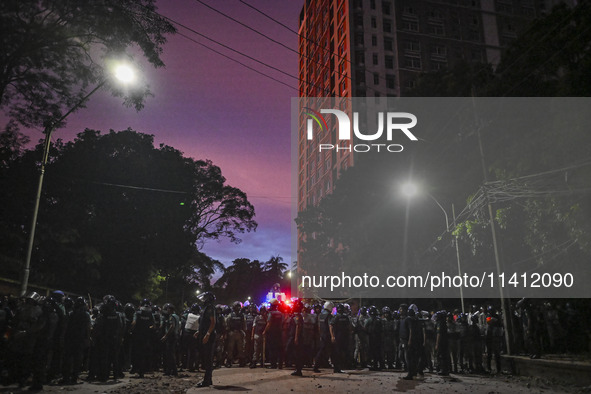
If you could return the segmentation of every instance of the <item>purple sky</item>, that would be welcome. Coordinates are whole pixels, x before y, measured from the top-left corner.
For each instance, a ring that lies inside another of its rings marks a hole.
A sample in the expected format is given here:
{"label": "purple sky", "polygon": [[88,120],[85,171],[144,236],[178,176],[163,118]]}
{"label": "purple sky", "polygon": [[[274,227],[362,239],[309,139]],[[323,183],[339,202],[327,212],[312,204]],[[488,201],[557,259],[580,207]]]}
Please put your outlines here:
{"label": "purple sky", "polygon": [[[297,96],[297,91],[266,78],[196,44],[179,35],[171,36],[164,49],[165,68],[157,69],[145,66],[143,72],[155,96],[147,100],[145,108],[138,113],[121,105],[121,100],[99,90],[89,101],[87,107],[69,116],[66,128],[55,131],[54,138],[69,140],[86,127],[106,132],[110,129],[119,130],[128,128],[154,135],[156,144],[165,143],[182,151],[185,155],[199,159],[210,159],[220,167],[229,184],[244,190],[255,207],[258,226],[256,233],[242,235],[243,242],[237,245],[224,241],[210,241],[204,248],[204,252],[226,264],[239,257],[266,260],[272,255],[280,255],[286,263],[292,262],[290,237],[290,98]],[[160,13],[214,39],[293,75],[297,75],[297,54],[279,46],[210,10],[194,0],[178,0],[171,2],[160,0],[158,4]],[[236,0],[218,1],[205,0],[206,3],[249,25],[292,48],[297,49],[297,36]],[[302,0],[247,0],[247,2],[296,30]],[[179,27],[180,32],[297,88],[297,81],[218,46]],[[31,135],[34,142],[43,136],[33,131]]]}

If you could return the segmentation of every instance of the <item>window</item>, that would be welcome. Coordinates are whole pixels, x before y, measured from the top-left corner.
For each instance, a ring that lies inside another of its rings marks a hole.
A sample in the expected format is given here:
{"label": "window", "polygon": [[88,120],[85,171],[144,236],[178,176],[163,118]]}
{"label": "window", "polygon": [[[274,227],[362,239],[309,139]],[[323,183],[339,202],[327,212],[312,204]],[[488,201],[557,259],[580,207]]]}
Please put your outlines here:
{"label": "window", "polygon": [[376,8],[376,1],[374,0],[370,0],[370,8],[373,10],[377,9]]}
{"label": "window", "polygon": [[372,35],[372,46],[377,46],[377,37],[374,35]]}
{"label": "window", "polygon": [[390,15],[391,11],[390,4],[384,1],[382,4],[382,11],[384,15]]}
{"label": "window", "polygon": [[377,29],[377,21],[375,17],[372,17],[371,20],[371,27],[375,29],[376,27]]}
{"label": "window", "polygon": [[393,69],[394,67],[394,60],[393,56],[385,56],[385,67],[388,69]]}
{"label": "window", "polygon": [[436,61],[432,61],[432,68],[435,70],[443,70],[447,69],[447,64],[446,62]]}
{"label": "window", "polygon": [[402,29],[405,30],[418,32],[419,31],[418,24],[417,22],[403,21],[402,24]]}
{"label": "window", "polygon": [[447,55],[447,48],[444,46],[438,45],[434,45],[431,49],[431,54],[435,56],[444,57]]}
{"label": "window", "polygon": [[395,76],[393,75],[386,75],[386,82],[387,88],[391,89],[395,89]]}
{"label": "window", "polygon": [[384,41],[384,49],[389,51],[393,51],[393,40],[390,38],[385,38]]}
{"label": "window", "polygon": [[387,33],[391,33],[392,31],[392,24],[390,20],[384,19],[383,22],[383,31]]}
{"label": "window", "polygon": [[440,24],[429,24],[429,28],[428,30],[429,34],[437,35],[441,36],[444,35],[444,27],[442,23]]}
{"label": "window", "polygon": [[408,6],[403,8],[403,14],[406,16],[412,16],[416,15],[416,12],[412,7]]}
{"label": "window", "polygon": [[420,50],[420,42],[418,41],[414,41],[408,40],[403,42],[404,48],[406,51],[415,52],[419,52]]}
{"label": "window", "polygon": [[358,46],[363,46],[364,40],[363,34],[361,33],[356,33],[354,37],[355,45]]}
{"label": "window", "polygon": [[378,65],[378,54],[374,53],[372,56],[373,65]]}
{"label": "window", "polygon": [[373,81],[374,85],[379,85],[379,74],[377,73],[373,73]]}
{"label": "window", "polygon": [[418,57],[412,57],[406,56],[405,59],[405,65],[407,68],[416,69],[421,69],[421,59]]}

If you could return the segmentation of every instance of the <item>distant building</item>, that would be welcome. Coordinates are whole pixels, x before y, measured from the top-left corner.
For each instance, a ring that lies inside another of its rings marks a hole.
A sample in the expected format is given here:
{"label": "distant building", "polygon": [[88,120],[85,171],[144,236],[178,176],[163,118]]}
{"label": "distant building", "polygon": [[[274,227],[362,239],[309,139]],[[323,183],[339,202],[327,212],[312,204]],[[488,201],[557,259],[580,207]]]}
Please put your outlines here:
{"label": "distant building", "polygon": [[[547,13],[560,0],[305,0],[299,19],[299,97],[400,97],[413,88],[419,73],[451,68],[458,61],[487,62],[495,66],[499,64],[503,49],[525,29],[532,20]],[[354,165],[358,158],[353,151],[330,151],[320,152],[312,149],[300,130],[298,157],[298,212],[303,212],[309,205],[316,205],[325,196],[331,193],[342,170]],[[333,124],[328,123],[329,132],[323,135],[323,143],[337,144]],[[572,6],[576,4],[576,0],[565,1]],[[298,243],[304,238],[304,234],[298,234]]]}
{"label": "distant building", "polygon": [[[502,50],[523,31],[534,18],[541,16],[561,1],[555,0],[306,0],[299,17],[299,78],[299,97],[359,97],[372,96],[393,97],[404,96],[406,91],[412,88],[419,73],[449,68],[457,61],[499,63]],[[341,170],[355,164],[355,155],[348,152],[328,152],[324,155],[304,149],[305,140],[301,139],[299,152],[298,211],[303,211],[309,204],[316,205],[326,194],[331,192]],[[574,5],[577,0],[569,0],[569,4]]]}

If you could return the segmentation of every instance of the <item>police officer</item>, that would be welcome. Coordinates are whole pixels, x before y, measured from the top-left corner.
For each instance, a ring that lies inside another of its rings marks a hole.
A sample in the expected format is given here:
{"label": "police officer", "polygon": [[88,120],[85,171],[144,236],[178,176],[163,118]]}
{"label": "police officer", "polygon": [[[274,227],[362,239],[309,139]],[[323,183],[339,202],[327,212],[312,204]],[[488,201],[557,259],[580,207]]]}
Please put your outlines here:
{"label": "police officer", "polygon": [[197,386],[200,387],[207,387],[212,385],[212,377],[214,350],[216,331],[216,309],[214,305],[215,299],[215,295],[210,292],[204,292],[197,298],[203,305],[199,328],[195,335],[200,347],[199,352],[205,373],[204,378]]}
{"label": "police officer", "polygon": [[401,337],[401,344],[404,349],[405,358],[407,366],[407,375],[403,379],[411,381],[418,371],[419,359],[422,349],[424,338],[422,328],[421,328],[416,315],[418,308],[412,303],[407,310],[407,315],[401,323],[400,335]]}
{"label": "police officer", "polygon": [[290,332],[288,341],[292,343],[293,355],[295,367],[295,371],[290,375],[295,376],[302,376],[303,360],[303,342],[302,338],[303,332],[303,318],[301,312],[303,308],[303,303],[299,299],[294,301],[292,308],[292,318],[290,322]]}
{"label": "police officer", "polygon": [[[43,310],[39,304],[42,298],[38,293],[31,292],[18,307],[14,317],[11,322],[12,330],[12,336],[8,346],[10,354],[12,374],[18,382],[19,387],[23,387],[27,379],[31,372],[31,368],[35,359],[35,350],[36,344],[46,324],[43,314]],[[42,382],[36,382],[37,386],[32,386],[33,389],[42,389]]]}
{"label": "police officer", "polygon": [[351,322],[349,317],[346,313],[346,307],[342,304],[337,305],[337,313],[331,321],[329,326],[331,337],[331,341],[333,345],[333,373],[344,373],[343,369],[346,362],[346,358],[348,353],[348,346]]}
{"label": "police officer", "polygon": [[313,357],[315,356],[316,352],[317,345],[316,341],[318,329],[318,324],[317,319],[318,315],[309,313],[311,310],[309,305],[307,303],[302,310],[303,326],[303,333],[302,335],[303,345],[302,349],[304,361],[304,365],[312,366],[313,362]]}
{"label": "police officer", "polygon": [[132,323],[133,335],[133,346],[135,357],[134,366],[140,378],[143,378],[145,373],[150,369],[150,363],[152,359],[152,339],[153,327],[155,323],[152,311],[151,301],[148,299],[142,299],[139,310],[135,312]]}
{"label": "police officer", "polygon": [[119,369],[118,362],[118,353],[120,350],[120,341],[123,329],[120,317],[116,310],[117,299],[112,295],[108,295],[103,298],[103,306],[100,311],[95,324],[96,336],[97,341],[96,345],[96,349],[98,353],[98,359],[99,363],[98,376],[99,381],[108,381],[111,369],[113,372],[113,377],[115,378]]}
{"label": "police officer", "polygon": [[488,306],[486,321],[487,323],[486,337],[487,359],[487,364],[488,372],[492,374],[491,362],[494,354],[496,365],[496,373],[501,374],[501,361],[500,354],[502,345],[503,333],[503,327],[501,318],[493,306]]}
{"label": "police officer", "polygon": [[180,323],[179,316],[175,313],[175,309],[172,304],[168,303],[164,305],[162,310],[164,319],[163,324],[164,333],[160,341],[164,344],[163,354],[164,358],[163,373],[166,376],[178,376],[176,360],[176,344],[178,339],[178,335]]}
{"label": "police officer", "polygon": [[354,358],[358,366],[365,369],[368,365],[368,344],[369,340],[366,325],[369,318],[367,307],[360,307],[357,317],[350,318],[353,328],[355,344]]}
{"label": "police officer", "polygon": [[132,324],[136,309],[132,303],[127,303],[124,307],[125,326],[125,330],[124,334],[121,355],[121,368],[125,371],[129,371],[132,361],[132,344],[133,340],[132,335]]}
{"label": "police officer", "polygon": [[283,317],[282,313],[278,310],[279,306],[279,301],[276,299],[270,299],[270,309],[267,320],[267,324],[263,332],[268,350],[270,362],[270,368],[274,369],[278,367],[278,362],[280,362],[281,352],[281,338]]}
{"label": "police officer", "polygon": [[396,355],[395,342],[394,337],[396,333],[395,326],[395,321],[394,321],[391,309],[387,306],[382,308],[382,319],[383,327],[382,340],[384,353],[385,363],[386,367],[392,369],[394,368],[396,360],[395,353]]}
{"label": "police officer", "polygon": [[235,349],[239,360],[239,366],[244,367],[246,362],[244,358],[244,341],[246,326],[245,318],[241,311],[242,305],[239,301],[235,301],[232,307],[232,311],[227,319],[228,332],[227,347],[227,358],[226,367],[230,368],[234,359]]}
{"label": "police officer", "polygon": [[78,297],[74,303],[74,309],[69,313],[68,320],[68,324],[65,338],[64,359],[62,367],[62,379],[59,384],[77,384],[82,365],[84,350],[88,345],[90,338],[90,330],[91,324],[90,315],[84,297]]}
{"label": "police officer", "polygon": [[319,343],[318,350],[314,359],[314,372],[319,373],[320,371],[319,367],[327,363],[328,356],[331,354],[332,346],[330,324],[332,317],[332,312],[334,305],[331,301],[325,301],[323,308],[318,316]]}
{"label": "police officer", "polygon": [[194,336],[198,330],[201,307],[197,304],[193,304],[190,308],[186,320],[183,333],[183,342],[187,348],[187,353],[186,366],[189,372],[193,372],[198,369],[199,363],[197,358],[198,354],[197,351],[198,347],[196,338]]}
{"label": "police officer", "polygon": [[267,324],[268,314],[266,306],[261,306],[259,313],[255,318],[252,330],[250,334],[254,345],[253,357],[249,368],[256,368],[257,363],[260,363],[261,367],[264,367],[264,353],[263,355],[264,347],[264,337],[263,333]]}
{"label": "police officer", "polygon": [[437,355],[438,365],[440,370],[439,374],[443,376],[448,376],[450,371],[451,365],[450,357],[447,324],[447,313],[444,309],[434,314],[436,322],[436,334],[435,351]]}
{"label": "police officer", "polygon": [[381,370],[383,368],[382,347],[382,341],[383,325],[382,320],[379,315],[377,307],[371,305],[368,311],[369,317],[365,325],[368,338],[369,359],[371,360],[371,365],[370,370],[375,371]]}
{"label": "police officer", "polygon": [[246,330],[245,331],[244,359],[246,361],[244,362],[252,360],[253,356],[253,343],[251,334],[255,319],[258,314],[258,310],[256,304],[250,304],[249,301],[245,301],[245,307],[246,313],[244,313]]}

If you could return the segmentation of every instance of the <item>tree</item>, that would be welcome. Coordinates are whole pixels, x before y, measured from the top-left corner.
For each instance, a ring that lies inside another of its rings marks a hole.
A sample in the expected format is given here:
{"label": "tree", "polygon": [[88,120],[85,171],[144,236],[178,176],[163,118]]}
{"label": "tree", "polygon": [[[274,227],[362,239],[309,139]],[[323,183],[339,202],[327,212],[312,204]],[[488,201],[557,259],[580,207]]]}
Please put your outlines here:
{"label": "tree", "polygon": [[[58,119],[70,109],[80,103],[90,90],[105,81],[114,95],[123,96],[123,92],[109,82],[107,67],[110,59],[134,60],[134,53],[140,53],[153,67],[163,67],[162,48],[166,41],[166,35],[175,32],[175,28],[164,18],[155,13],[155,0],[92,0],[88,1],[48,0],[33,1],[7,0],[0,2],[0,43],[3,49],[0,54],[0,106],[6,110],[12,118],[24,125],[43,125],[48,121]],[[144,98],[150,93],[145,85],[126,95],[126,104],[141,109]]]}
{"label": "tree", "polygon": [[[238,234],[255,230],[254,209],[242,191],[227,185],[220,169],[212,163],[184,157],[180,151],[165,145],[154,148],[153,136],[129,130],[106,133],[86,129],[73,141],[66,143],[58,141],[50,159],[47,181],[42,198],[33,262],[34,270],[32,280],[81,291],[108,291],[127,299],[141,291],[150,291],[161,284],[153,278],[205,279],[220,264],[201,255],[198,249],[209,239],[225,237],[239,243]],[[29,220],[32,193],[30,184],[19,182],[23,173],[34,173],[39,147],[34,151],[27,151],[3,181],[10,194],[3,196],[1,222],[22,232]],[[25,244],[18,242],[4,246],[0,254],[4,256],[16,256]],[[199,277],[194,277],[193,270],[199,271]]]}

